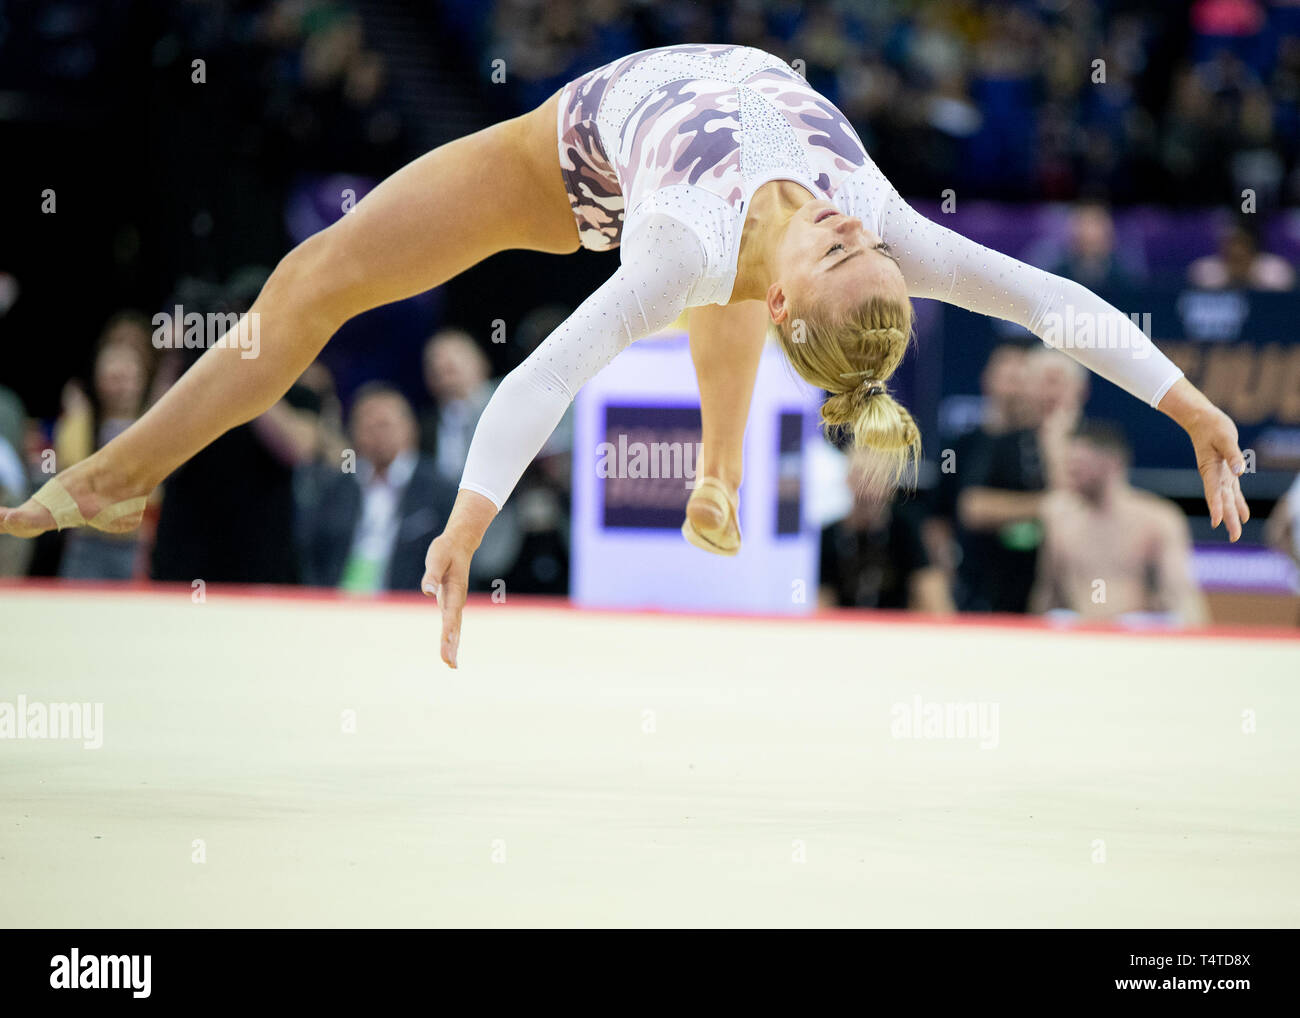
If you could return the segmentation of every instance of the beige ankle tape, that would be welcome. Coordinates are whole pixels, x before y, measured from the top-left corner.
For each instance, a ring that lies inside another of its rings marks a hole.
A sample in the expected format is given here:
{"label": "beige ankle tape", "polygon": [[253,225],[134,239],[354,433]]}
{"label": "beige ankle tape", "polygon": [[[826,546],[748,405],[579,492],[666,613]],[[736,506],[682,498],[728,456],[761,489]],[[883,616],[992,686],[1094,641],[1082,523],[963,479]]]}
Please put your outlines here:
{"label": "beige ankle tape", "polygon": [[[77,504],[57,478],[51,478],[31,498],[50,512],[59,530],[88,525]],[[99,512],[88,524],[92,527],[105,528],[123,517],[142,512],[147,504],[147,497],[137,497],[116,503]]]}
{"label": "beige ankle tape", "polygon": [[734,514],[738,514],[738,492],[734,494],[720,479],[710,476],[702,476],[696,480],[691,498],[698,496],[729,510]]}
{"label": "beige ankle tape", "polygon": [[51,478],[31,498],[46,509],[52,514],[58,530],[84,525],[85,521],[76,503],[59,480]]}
{"label": "beige ankle tape", "polygon": [[107,507],[89,521],[89,525],[95,528],[104,529],[121,518],[143,512],[147,503],[147,497],[142,496],[120,501]]}

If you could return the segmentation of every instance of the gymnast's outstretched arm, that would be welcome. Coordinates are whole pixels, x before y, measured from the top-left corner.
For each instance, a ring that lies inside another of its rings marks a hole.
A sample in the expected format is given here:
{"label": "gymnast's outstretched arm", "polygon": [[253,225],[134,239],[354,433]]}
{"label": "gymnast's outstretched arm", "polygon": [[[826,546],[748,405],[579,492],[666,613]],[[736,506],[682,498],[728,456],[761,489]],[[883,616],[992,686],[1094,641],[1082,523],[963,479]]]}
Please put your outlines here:
{"label": "gymnast's outstretched arm", "polygon": [[1127,316],[1078,283],[1047,272],[980,245],[918,214],[881,176],[872,183],[873,202],[879,210],[878,233],[898,259],[910,296],[940,299],[980,313],[1016,322],[1086,367],[1170,416],[1189,434],[1194,450],[1213,527],[1225,523],[1230,540],[1237,541],[1250,514],[1237,479],[1245,468],[1234,423],[1185,378],[1182,373]]}
{"label": "gymnast's outstretched arm", "polygon": [[563,415],[578,389],[633,341],[669,325],[686,309],[690,292],[704,272],[704,255],[694,231],[672,218],[656,215],[637,224],[634,234],[623,238],[623,265],[554,332],[500,383],[477,424],[454,508],[444,532],[429,545],[422,591],[438,598],[442,611],[441,657],[449,665],[456,667],[461,616],[467,593],[469,562],[490,523]]}

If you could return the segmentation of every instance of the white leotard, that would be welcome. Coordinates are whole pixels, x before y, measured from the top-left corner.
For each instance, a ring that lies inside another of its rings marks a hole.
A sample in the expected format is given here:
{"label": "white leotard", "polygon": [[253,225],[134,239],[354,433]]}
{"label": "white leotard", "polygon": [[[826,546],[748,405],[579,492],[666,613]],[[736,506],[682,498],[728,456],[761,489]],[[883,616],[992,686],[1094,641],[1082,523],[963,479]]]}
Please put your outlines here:
{"label": "white leotard", "polygon": [[[752,195],[765,181],[790,179],[862,222],[891,246],[912,297],[932,298],[1015,322],[1154,407],[1182,373],[1125,316],[1082,286],[972,242],[911,209],[866,154],[845,118],[780,61],[760,51],[739,47],[689,46],[647,51],[614,62],[574,82],[561,93],[559,116],[561,161],[583,244],[596,250],[621,245],[620,268],[501,383],[479,420],[460,487],[479,493],[500,508],[580,388],[632,341],[667,327],[687,307],[728,303],[734,286],[742,229]],[[1098,346],[1098,325],[1110,331]]]}

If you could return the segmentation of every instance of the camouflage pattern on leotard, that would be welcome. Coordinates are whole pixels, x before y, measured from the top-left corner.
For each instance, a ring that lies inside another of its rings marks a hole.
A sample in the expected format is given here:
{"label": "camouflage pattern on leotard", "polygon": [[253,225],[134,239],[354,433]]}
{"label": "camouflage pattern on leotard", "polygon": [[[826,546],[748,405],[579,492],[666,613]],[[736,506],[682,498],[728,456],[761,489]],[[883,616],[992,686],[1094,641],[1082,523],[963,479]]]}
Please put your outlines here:
{"label": "camouflage pattern on leotard", "polygon": [[865,150],[846,117],[781,60],[754,48],[716,45],[681,45],[643,51],[604,65],[569,83],[560,93],[557,129],[561,169],[583,247],[604,251],[619,245],[625,215],[652,191],[685,183],[704,188],[739,208],[749,183],[784,176],[810,185],[820,197],[831,198],[842,180],[867,162]]}

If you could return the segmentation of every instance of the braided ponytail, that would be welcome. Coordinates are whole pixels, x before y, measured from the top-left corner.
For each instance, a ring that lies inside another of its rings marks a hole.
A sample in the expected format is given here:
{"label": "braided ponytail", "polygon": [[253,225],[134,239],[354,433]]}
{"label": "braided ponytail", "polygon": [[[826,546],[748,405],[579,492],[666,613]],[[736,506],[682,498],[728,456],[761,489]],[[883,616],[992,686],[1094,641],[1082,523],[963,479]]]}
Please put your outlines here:
{"label": "braided ponytail", "polygon": [[868,492],[883,496],[902,484],[913,483],[920,447],[920,432],[911,414],[888,393],[885,383],[901,361],[913,336],[911,303],[873,296],[840,321],[827,322],[794,313],[776,327],[783,351],[801,378],[831,393],[821,407],[821,419],[827,430],[851,434],[856,447],[875,451],[861,480]]}

